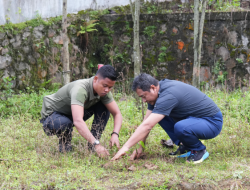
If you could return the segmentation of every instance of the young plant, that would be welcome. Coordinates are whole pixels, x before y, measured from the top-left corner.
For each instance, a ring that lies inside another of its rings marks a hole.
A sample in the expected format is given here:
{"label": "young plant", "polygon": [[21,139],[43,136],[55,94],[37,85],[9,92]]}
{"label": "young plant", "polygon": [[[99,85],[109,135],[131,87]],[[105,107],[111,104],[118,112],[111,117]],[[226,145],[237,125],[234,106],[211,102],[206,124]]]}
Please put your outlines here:
{"label": "young plant", "polygon": [[88,22],[84,21],[83,24],[83,26],[80,26],[81,29],[77,34],[78,37],[80,34],[90,33],[88,32],[98,31],[98,30],[94,28],[94,26],[100,24],[95,22],[99,21],[97,20],[91,20]]}
{"label": "young plant", "polygon": [[144,31],[142,32],[150,38],[148,39],[152,39],[152,38],[155,34],[154,30],[157,28],[154,26],[148,26],[146,27],[145,27]]}
{"label": "young plant", "polygon": [[0,84],[0,89],[3,89],[2,95],[3,93],[3,98],[5,99],[11,96],[14,91],[12,89],[12,85],[11,81],[15,79],[15,77],[8,77],[10,76],[3,78],[1,83]]}
{"label": "young plant", "polygon": [[95,31],[99,31],[93,27],[95,27],[95,26],[99,24],[100,23],[95,23],[99,20],[91,20],[88,22],[87,23],[84,19],[83,26],[80,26],[81,30],[79,32],[78,30],[77,36],[82,35],[84,35],[85,41],[86,39],[85,46],[86,47],[88,46],[89,36],[88,38],[88,33]]}
{"label": "young plant", "polygon": [[243,63],[243,60],[240,58],[236,58],[236,61],[241,64]]}
{"label": "young plant", "polygon": [[162,51],[159,55],[158,58],[158,59],[160,62],[164,62],[167,54],[166,53],[167,47],[163,46],[159,49]]}

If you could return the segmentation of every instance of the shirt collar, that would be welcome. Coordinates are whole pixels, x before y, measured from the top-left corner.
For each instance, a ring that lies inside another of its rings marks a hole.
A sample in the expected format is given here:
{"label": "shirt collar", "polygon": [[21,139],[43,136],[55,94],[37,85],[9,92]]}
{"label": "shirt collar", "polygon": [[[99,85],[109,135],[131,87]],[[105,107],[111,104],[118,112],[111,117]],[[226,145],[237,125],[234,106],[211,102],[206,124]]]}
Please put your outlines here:
{"label": "shirt collar", "polygon": [[161,94],[161,84],[159,80],[159,84],[158,82],[159,86],[158,96],[159,95]]}
{"label": "shirt collar", "polygon": [[90,101],[94,99],[100,99],[100,96],[98,95],[95,96],[93,90],[93,83],[94,77],[95,76],[91,77],[89,81],[90,85],[90,95],[89,99]]}

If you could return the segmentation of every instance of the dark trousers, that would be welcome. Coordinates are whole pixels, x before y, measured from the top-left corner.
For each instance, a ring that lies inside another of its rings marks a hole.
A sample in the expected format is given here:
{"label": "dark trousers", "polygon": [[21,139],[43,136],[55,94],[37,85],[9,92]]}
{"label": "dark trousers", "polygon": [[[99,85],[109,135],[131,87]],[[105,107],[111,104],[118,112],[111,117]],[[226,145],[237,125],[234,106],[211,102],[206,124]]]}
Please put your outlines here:
{"label": "dark trousers", "polygon": [[[43,125],[44,132],[49,136],[56,135],[60,140],[60,138],[64,138],[66,142],[70,142],[72,138],[73,124],[73,120],[72,116],[62,114],[62,113],[57,112],[53,112],[51,115],[40,121]],[[103,132],[109,119],[110,113],[104,104],[100,101],[88,109],[84,109],[84,115],[83,119],[84,121],[88,120],[94,113],[94,119],[92,125],[91,132],[96,139],[100,139]]]}
{"label": "dark trousers", "polygon": [[166,132],[175,144],[178,145],[181,141],[184,146],[190,150],[195,150],[197,151],[206,149],[206,146],[202,144],[202,142],[198,139],[211,139],[215,137],[221,132],[223,123],[223,117],[221,112],[218,112],[218,113],[211,117],[195,118],[197,117],[189,117],[180,121],[176,122],[173,118],[167,116],[162,119],[159,123],[159,124]]}

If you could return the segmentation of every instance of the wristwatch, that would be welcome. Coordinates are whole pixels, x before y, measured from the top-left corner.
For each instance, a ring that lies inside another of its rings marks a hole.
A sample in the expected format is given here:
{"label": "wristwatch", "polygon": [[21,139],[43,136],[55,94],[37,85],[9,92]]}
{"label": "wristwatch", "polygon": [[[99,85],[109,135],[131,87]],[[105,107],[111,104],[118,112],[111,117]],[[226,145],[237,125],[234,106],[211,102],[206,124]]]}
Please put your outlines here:
{"label": "wristwatch", "polygon": [[99,140],[96,139],[93,144],[94,148],[96,146],[94,145],[99,145],[100,144]]}

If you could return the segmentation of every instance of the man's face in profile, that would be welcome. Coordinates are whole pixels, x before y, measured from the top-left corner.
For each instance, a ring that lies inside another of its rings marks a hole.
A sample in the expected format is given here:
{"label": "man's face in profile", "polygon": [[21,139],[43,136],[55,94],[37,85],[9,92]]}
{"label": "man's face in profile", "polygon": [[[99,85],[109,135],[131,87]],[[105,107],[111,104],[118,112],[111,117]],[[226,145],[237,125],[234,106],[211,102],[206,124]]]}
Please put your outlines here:
{"label": "man's face in profile", "polygon": [[144,91],[141,89],[137,88],[136,92],[138,96],[142,98],[143,102],[150,103],[148,104],[154,105],[158,97],[158,93],[157,89],[153,84],[152,86],[151,84],[150,91]]}
{"label": "man's face in profile", "polygon": [[105,96],[112,88],[115,84],[115,81],[113,81],[108,78],[103,78],[97,75],[97,76],[94,77],[93,85],[94,93],[96,93],[101,97]]}

